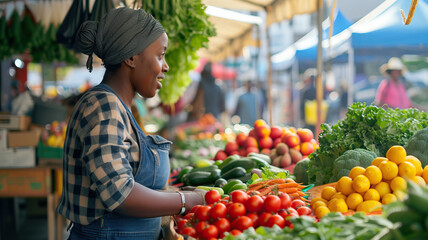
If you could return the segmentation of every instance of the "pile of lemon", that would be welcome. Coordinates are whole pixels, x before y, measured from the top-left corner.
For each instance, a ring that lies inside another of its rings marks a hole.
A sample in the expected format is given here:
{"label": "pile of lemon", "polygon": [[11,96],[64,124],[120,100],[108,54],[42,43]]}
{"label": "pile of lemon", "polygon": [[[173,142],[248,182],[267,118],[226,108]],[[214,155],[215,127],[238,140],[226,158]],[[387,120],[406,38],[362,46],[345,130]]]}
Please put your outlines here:
{"label": "pile of lemon", "polygon": [[319,219],[331,211],[344,213],[357,211],[370,212],[381,210],[381,205],[404,199],[407,188],[407,180],[413,181],[420,185],[424,185],[428,184],[428,165],[423,169],[420,161],[415,157],[407,154],[405,150],[402,146],[392,146],[387,152],[386,157],[379,157],[374,159],[369,167],[365,168],[359,166],[352,168],[348,176],[344,176],[336,183],[335,187],[326,187],[322,189],[321,196],[311,199],[311,206],[315,214]]}

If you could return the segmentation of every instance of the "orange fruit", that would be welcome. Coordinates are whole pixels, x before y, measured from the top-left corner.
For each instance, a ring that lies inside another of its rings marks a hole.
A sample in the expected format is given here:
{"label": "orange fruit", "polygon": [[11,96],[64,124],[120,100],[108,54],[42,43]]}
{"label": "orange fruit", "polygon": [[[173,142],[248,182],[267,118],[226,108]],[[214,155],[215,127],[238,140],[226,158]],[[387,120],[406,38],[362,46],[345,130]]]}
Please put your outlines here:
{"label": "orange fruit", "polygon": [[406,155],[405,161],[407,161],[411,163],[415,166],[416,170],[416,174],[417,176],[421,176],[422,172],[423,172],[422,165],[419,159],[414,156],[410,155],[408,155],[407,157]]}
{"label": "orange fruit", "polygon": [[379,169],[381,170],[382,174],[383,180],[390,180],[397,176],[398,172],[398,167],[396,163],[391,161],[382,161],[379,165]]}
{"label": "orange fruit", "polygon": [[415,166],[411,163],[407,161],[405,161],[398,165],[399,176],[404,177],[402,178],[413,179],[416,175],[416,170]]}
{"label": "orange fruit", "polygon": [[398,145],[394,145],[396,146],[393,146],[387,151],[386,156],[389,160],[394,162],[397,164],[399,164],[405,161],[405,157],[407,156],[406,149],[405,151],[404,147]]}

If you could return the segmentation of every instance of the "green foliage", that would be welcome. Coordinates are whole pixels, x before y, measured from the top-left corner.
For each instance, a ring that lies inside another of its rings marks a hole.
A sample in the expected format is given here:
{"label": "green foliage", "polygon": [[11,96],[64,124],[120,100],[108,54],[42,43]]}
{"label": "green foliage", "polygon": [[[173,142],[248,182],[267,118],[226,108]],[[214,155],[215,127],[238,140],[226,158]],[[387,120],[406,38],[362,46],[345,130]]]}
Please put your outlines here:
{"label": "green foliage", "polygon": [[195,69],[198,63],[198,58],[196,52],[202,47],[207,47],[208,38],[216,35],[214,26],[208,21],[208,17],[204,11],[205,7],[200,0],[148,0],[143,3],[142,8],[153,15],[157,19],[158,19],[165,29],[169,39],[169,44],[166,56],[166,60],[170,67],[166,77],[163,81],[163,86],[159,93],[161,100],[164,104],[174,104],[184,92],[191,81],[188,74],[190,70]]}
{"label": "green foliage", "polygon": [[422,165],[422,167],[425,167],[428,163],[428,128],[425,128],[415,133],[415,135],[410,138],[406,146],[405,147],[407,154],[408,155],[412,155],[416,157],[421,161]]}
{"label": "green foliage", "polygon": [[371,165],[372,160],[377,157],[375,153],[371,151],[364,149],[359,148],[352,150],[348,150],[335,160],[333,166],[333,175],[329,182],[334,182],[339,180],[343,176],[348,176],[350,171],[353,167],[360,166],[365,168]]}
{"label": "green foliage", "polygon": [[414,135],[415,132],[428,126],[428,113],[420,111],[416,109],[385,109],[372,105],[366,106],[366,103],[355,103],[349,107],[345,119],[332,126],[325,124],[321,125],[321,131],[319,138],[320,148],[309,156],[310,160],[308,173],[309,175],[309,182],[318,185],[324,184],[330,182],[332,174],[335,159],[342,155],[345,151],[358,148],[362,148],[372,151],[378,156],[385,156],[388,149],[394,145],[405,145],[410,137]]}

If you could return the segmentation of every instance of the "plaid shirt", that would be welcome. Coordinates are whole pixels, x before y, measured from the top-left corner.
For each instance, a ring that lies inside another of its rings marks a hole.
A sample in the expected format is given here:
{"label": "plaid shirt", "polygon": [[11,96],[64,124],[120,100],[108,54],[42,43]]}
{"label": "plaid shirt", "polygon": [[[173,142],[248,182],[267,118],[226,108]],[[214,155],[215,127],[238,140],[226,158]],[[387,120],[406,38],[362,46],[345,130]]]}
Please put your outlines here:
{"label": "plaid shirt", "polygon": [[111,212],[123,202],[130,192],[134,184],[134,175],[138,167],[139,157],[138,135],[134,130],[125,108],[117,96],[109,92],[93,89],[84,95],[75,106],[68,124],[63,157],[63,191],[57,210],[60,214],[74,222],[85,225]]}

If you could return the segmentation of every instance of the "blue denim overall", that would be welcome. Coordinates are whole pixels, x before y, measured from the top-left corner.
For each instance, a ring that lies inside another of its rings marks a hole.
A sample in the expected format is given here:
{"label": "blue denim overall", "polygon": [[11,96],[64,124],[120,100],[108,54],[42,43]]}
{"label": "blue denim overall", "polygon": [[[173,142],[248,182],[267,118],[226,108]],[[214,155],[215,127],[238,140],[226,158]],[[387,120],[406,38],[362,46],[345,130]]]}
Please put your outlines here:
{"label": "blue denim overall", "polygon": [[[147,240],[151,239],[156,240],[160,238],[161,230],[161,217],[149,218],[138,218],[121,215],[112,212],[96,220],[88,225],[83,225],[75,223],[70,234],[70,240],[84,239],[99,240],[97,239],[110,240],[122,239],[126,240],[143,239]],[[166,186],[169,175],[170,166],[169,165],[169,151],[171,142],[159,136],[146,136],[137,123],[129,109],[121,100],[122,103],[126,109],[134,129],[137,130],[140,149],[140,162],[135,176],[134,177],[135,182],[139,183],[149,188],[156,190],[162,189]],[[101,84],[95,87],[107,91],[115,93],[110,87],[104,84]]]}

